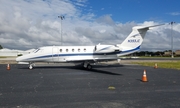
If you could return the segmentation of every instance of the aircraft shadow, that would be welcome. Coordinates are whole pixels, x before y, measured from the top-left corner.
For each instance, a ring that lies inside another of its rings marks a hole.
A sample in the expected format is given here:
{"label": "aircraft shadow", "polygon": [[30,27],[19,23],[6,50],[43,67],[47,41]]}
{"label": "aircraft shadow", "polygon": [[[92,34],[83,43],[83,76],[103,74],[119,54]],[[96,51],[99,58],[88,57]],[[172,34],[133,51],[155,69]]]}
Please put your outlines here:
{"label": "aircraft shadow", "polygon": [[[93,66],[93,69],[89,70],[85,69],[82,65],[68,66],[35,66],[34,69],[53,69],[51,68],[56,69],[61,68],[68,69],[83,70],[89,72],[99,73],[103,74],[114,75],[122,75],[122,74],[111,72],[105,70],[101,70],[101,69],[106,68],[119,67],[123,67],[123,65],[118,65],[114,64],[116,65],[97,65]],[[19,69],[29,69],[27,65],[22,65],[17,68]]]}
{"label": "aircraft shadow", "polygon": [[113,65],[97,65],[93,66],[93,69],[89,70],[85,69],[82,65],[76,65],[76,67],[74,67],[74,69],[83,70],[90,72],[98,73],[112,75],[123,75],[121,74],[115,73],[104,70],[97,69],[99,68],[103,68],[101,69],[106,68],[118,67],[122,67],[124,65],[118,65],[120,64],[116,65],[117,64]]}
{"label": "aircraft shadow", "polygon": [[123,74],[115,73],[111,72],[102,70],[94,69],[90,69],[92,70],[86,70],[88,71],[96,73],[106,74],[111,75],[121,75]]}

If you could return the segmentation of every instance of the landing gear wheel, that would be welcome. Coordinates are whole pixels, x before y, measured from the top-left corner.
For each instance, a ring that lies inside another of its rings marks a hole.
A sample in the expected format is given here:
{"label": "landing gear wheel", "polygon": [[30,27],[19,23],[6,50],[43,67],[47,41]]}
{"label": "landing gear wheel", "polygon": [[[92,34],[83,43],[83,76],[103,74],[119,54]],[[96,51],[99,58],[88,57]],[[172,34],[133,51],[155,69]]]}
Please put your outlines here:
{"label": "landing gear wheel", "polygon": [[30,64],[29,67],[29,69],[33,69],[33,64]]}
{"label": "landing gear wheel", "polygon": [[93,69],[92,68],[92,67],[89,63],[87,66],[88,71],[89,70]]}

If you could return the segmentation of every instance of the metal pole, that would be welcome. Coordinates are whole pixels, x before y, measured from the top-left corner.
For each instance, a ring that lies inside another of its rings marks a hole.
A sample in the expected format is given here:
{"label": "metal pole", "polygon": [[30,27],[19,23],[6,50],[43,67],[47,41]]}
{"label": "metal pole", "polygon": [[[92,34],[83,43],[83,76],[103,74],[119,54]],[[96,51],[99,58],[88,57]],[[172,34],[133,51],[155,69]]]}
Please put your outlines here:
{"label": "metal pole", "polygon": [[173,28],[173,24],[176,22],[172,22],[170,23],[171,25],[171,58],[174,58],[173,51],[173,32],[172,34]]}
{"label": "metal pole", "polygon": [[62,33],[62,18],[61,21],[61,47],[63,44]]}
{"label": "metal pole", "polygon": [[59,16],[57,17],[61,19],[60,29],[61,27],[61,47],[63,45],[62,32],[62,20],[66,17],[62,16]]}

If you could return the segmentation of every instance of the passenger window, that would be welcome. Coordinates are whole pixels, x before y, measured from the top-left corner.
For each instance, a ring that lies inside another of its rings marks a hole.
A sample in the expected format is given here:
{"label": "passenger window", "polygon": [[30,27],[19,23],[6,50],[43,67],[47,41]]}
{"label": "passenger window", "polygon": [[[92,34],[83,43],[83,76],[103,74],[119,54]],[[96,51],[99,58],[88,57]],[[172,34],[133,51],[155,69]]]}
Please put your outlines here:
{"label": "passenger window", "polygon": [[74,52],[74,49],[72,49],[72,52]]}
{"label": "passenger window", "polygon": [[68,52],[68,49],[66,49],[66,52]]}
{"label": "passenger window", "polygon": [[60,49],[60,52],[62,52],[62,49]]}
{"label": "passenger window", "polygon": [[86,52],[86,48],[84,48],[84,52]]}
{"label": "passenger window", "polygon": [[78,52],[80,52],[80,49],[78,49]]}

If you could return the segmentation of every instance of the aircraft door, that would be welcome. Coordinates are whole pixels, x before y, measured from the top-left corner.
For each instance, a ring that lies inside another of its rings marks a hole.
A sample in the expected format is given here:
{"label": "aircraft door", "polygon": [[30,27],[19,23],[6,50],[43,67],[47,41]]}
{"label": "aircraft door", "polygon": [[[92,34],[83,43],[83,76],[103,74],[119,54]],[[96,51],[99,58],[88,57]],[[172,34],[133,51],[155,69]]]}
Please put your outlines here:
{"label": "aircraft door", "polygon": [[57,47],[53,47],[52,50],[52,61],[54,62],[58,62],[59,60],[59,48]]}

